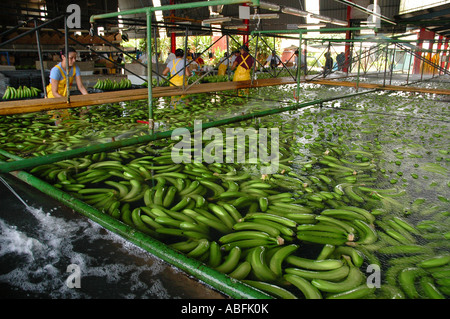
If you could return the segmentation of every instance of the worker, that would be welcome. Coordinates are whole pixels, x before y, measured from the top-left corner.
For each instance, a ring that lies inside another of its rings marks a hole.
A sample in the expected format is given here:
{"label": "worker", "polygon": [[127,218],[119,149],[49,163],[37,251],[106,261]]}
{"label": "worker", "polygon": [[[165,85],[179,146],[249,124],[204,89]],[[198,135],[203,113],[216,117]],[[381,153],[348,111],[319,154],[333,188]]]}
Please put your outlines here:
{"label": "worker", "polygon": [[326,62],[325,60],[325,65],[323,68],[323,77],[326,77],[329,73],[330,75],[333,67],[333,57],[332,59],[331,54],[329,51],[325,54]]}
{"label": "worker", "polygon": [[[149,63],[148,62],[148,57],[147,52],[143,52],[140,56],[138,60],[142,63],[145,64]],[[156,64],[157,60],[157,58],[153,53],[152,58],[152,63],[155,64]]]}
{"label": "worker", "polygon": [[200,67],[201,68],[203,67],[205,63],[202,57],[201,58],[201,53],[196,53],[195,56],[195,61]]}
{"label": "worker", "polygon": [[244,45],[240,47],[240,54],[236,59],[231,68],[231,70],[235,71],[234,78],[233,76],[233,81],[243,81],[250,80],[251,78],[250,74],[252,65],[253,65],[253,59],[249,53],[248,54],[249,50],[248,47]]}
{"label": "worker", "polygon": [[[306,75],[306,54],[305,50],[302,51],[302,55],[300,58],[300,70],[302,70],[304,75]],[[299,50],[297,50],[294,52],[295,58],[295,64],[298,69],[298,64]]]}
{"label": "worker", "polygon": [[232,52],[232,55],[230,59],[230,65],[232,66],[234,63],[237,57],[240,56],[240,51],[238,50],[236,50]]}
{"label": "worker", "polygon": [[[175,54],[176,58],[168,63],[167,67],[164,70],[162,74],[166,77],[169,71],[172,77],[171,82],[171,86],[183,86],[183,76],[185,81],[185,84],[187,84],[187,78],[191,75],[191,71],[185,67],[184,56],[184,50],[180,49],[176,49]],[[183,75],[184,72],[184,77]]]}
{"label": "worker", "polygon": [[[175,54],[176,58],[168,63],[167,67],[163,71],[163,76],[167,76],[170,72],[171,77],[171,81],[170,86],[183,86],[188,84],[188,77],[192,75],[192,73],[186,65],[184,59],[184,49],[176,49]],[[175,110],[176,107],[180,102],[183,103],[184,94],[181,96],[171,96],[171,104]]]}
{"label": "worker", "polygon": [[[251,68],[253,65],[254,61],[252,57],[249,53],[249,49],[246,45],[240,46],[240,55],[236,59],[231,68],[232,71],[236,70],[233,77],[233,82],[240,81],[247,81],[251,79]],[[248,89],[238,90],[238,95],[241,96],[244,94],[248,95],[249,91]]]}
{"label": "worker", "polygon": [[221,59],[220,58],[218,70],[218,75],[225,75],[227,71],[227,70],[230,60],[228,57],[228,53],[226,51]]}
{"label": "worker", "polygon": [[336,56],[336,61],[338,66],[338,70],[341,71],[343,70],[345,62],[345,54],[346,53],[342,52]]}
{"label": "worker", "polygon": [[200,69],[198,63],[189,56],[188,56],[186,60],[187,60],[187,66],[188,70],[193,74],[191,75],[195,75],[200,73]]}
{"label": "worker", "polygon": [[267,59],[264,65],[264,66],[269,63],[270,68],[273,69],[277,67],[281,64],[281,60],[276,53],[275,49],[274,51],[273,49],[272,52]]}
{"label": "worker", "polygon": [[[69,47],[67,51],[68,52],[67,57],[63,50],[60,51],[61,62],[56,65],[51,69],[50,76],[50,82],[46,88],[47,98],[51,98],[66,97],[68,94],[67,90],[71,88],[74,78],[78,89],[83,95],[87,95],[88,93],[82,82],[80,68],[75,63],[77,54],[75,49]],[[64,120],[68,119],[70,115],[67,109],[51,111],[47,112],[54,119],[56,125],[60,124]],[[69,79],[69,88],[67,88],[67,81],[66,77],[68,73]],[[69,66],[69,73],[66,69],[67,61]]]}
{"label": "worker", "polygon": [[175,54],[171,52],[170,51],[166,60],[165,61],[166,66],[168,63],[176,58]]}
{"label": "worker", "polygon": [[79,91],[84,95],[88,94],[88,93],[82,82],[80,71],[79,67],[75,65],[76,55],[76,50],[70,47],[68,49],[68,61],[63,51],[60,52],[60,56],[62,61],[52,68],[50,74],[50,84],[46,87],[47,93],[47,97],[50,98],[67,96],[66,77],[67,73],[66,70],[67,60],[69,65],[69,84],[71,87],[74,77]]}

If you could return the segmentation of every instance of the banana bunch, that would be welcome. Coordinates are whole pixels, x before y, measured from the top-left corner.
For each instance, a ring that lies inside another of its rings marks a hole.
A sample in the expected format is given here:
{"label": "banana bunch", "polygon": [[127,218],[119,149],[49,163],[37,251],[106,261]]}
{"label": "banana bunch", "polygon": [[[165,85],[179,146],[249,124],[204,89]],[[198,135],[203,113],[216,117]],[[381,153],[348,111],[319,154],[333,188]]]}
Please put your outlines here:
{"label": "banana bunch", "polygon": [[102,80],[98,80],[96,84],[95,84],[93,88],[105,91],[127,89],[131,88],[132,82],[131,84],[131,80],[123,78],[120,82],[116,82],[116,80],[111,81],[110,79]]}
{"label": "banana bunch", "polygon": [[3,100],[20,99],[28,98],[37,97],[41,90],[37,88],[33,87],[28,88],[27,86],[19,86],[17,89],[13,87],[9,86],[7,86],[7,88],[2,98]]}

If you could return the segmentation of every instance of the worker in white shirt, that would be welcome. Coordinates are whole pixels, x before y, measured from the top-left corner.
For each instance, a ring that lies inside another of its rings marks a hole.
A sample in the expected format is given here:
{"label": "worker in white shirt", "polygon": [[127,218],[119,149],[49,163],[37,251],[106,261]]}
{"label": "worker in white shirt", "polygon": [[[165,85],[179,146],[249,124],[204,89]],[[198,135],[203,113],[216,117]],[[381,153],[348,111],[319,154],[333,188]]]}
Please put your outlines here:
{"label": "worker in white shirt", "polygon": [[281,64],[281,60],[276,53],[275,49],[274,51],[273,49],[271,56],[270,54],[266,61],[264,65],[265,66],[268,62],[269,64],[269,66],[273,69],[277,67]]}
{"label": "worker in white shirt", "polygon": [[169,54],[165,62],[165,64],[167,64],[171,61],[175,59],[176,59],[176,55],[172,52],[169,52]]}

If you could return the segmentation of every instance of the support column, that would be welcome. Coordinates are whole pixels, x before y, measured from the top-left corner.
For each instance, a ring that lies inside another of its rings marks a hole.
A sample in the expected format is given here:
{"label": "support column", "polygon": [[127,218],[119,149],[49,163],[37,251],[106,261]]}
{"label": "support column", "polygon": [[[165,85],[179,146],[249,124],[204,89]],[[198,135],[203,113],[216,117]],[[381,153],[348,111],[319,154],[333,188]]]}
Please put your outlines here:
{"label": "support column", "polygon": [[[349,72],[350,51],[350,42],[346,42],[345,47],[345,62],[343,67],[343,71],[347,73]],[[351,6],[347,6],[347,27],[351,28],[351,12],[352,8]],[[351,38],[351,31],[347,30],[346,33],[346,40],[350,40]]]}
{"label": "support column", "polygon": [[449,62],[450,52],[448,51],[449,43],[449,39],[447,38],[445,42],[444,48],[445,60],[443,58],[442,64],[441,66],[446,69],[448,70],[449,68]]}
{"label": "support column", "polygon": [[[245,34],[243,36],[243,45],[247,45],[248,47],[249,33],[249,19],[244,19],[245,30]],[[248,3],[244,3],[243,6],[248,6]]]}
{"label": "support column", "polygon": [[418,56],[417,55],[414,59],[413,74],[418,74],[422,72],[421,67],[423,64],[420,58],[421,57],[423,57],[423,55],[421,51],[420,51],[423,47],[423,42],[426,40],[433,41],[434,39],[435,33],[431,31],[427,31],[426,29],[422,27],[418,35],[418,41],[417,45],[420,49],[416,52]]}
{"label": "support column", "polygon": [[[176,34],[177,33],[173,32],[171,34],[171,52],[174,53],[175,53],[176,49]],[[175,0],[170,0],[170,5],[171,5],[175,4]],[[175,13],[175,10],[171,10],[170,13],[172,15],[176,14]],[[172,20],[171,18],[171,22],[174,22],[173,18]]]}

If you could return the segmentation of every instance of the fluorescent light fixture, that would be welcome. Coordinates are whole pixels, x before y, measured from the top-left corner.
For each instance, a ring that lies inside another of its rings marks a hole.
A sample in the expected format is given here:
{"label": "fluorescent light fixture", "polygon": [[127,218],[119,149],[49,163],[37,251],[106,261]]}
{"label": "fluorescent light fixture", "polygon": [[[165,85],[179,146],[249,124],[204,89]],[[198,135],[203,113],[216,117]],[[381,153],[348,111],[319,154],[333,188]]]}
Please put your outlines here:
{"label": "fluorescent light fixture", "polygon": [[270,3],[264,2],[260,2],[259,8],[264,9],[272,11],[280,11],[281,7],[278,5]]}
{"label": "fluorescent light fixture", "polygon": [[336,19],[332,19],[331,22],[331,24],[342,26],[347,26],[348,24],[348,22],[346,21]]}
{"label": "fluorescent light fixture", "polygon": [[226,25],[228,26],[224,26],[224,28],[229,29],[246,29],[248,25]]}
{"label": "fluorescent light fixture", "polygon": [[202,25],[215,24],[219,24],[224,22],[228,22],[231,21],[231,17],[218,17],[216,18],[206,19],[202,21]]}
{"label": "fluorescent light fixture", "polygon": [[260,19],[277,19],[279,18],[279,14],[273,13],[271,14],[257,14],[253,15],[253,19],[259,18]]}
{"label": "fluorescent light fixture", "polygon": [[311,18],[317,19],[321,21],[327,22],[331,22],[332,20],[331,18],[324,16],[316,14],[311,14]]}
{"label": "fluorescent light fixture", "polygon": [[303,17],[305,17],[309,15],[309,13],[305,11],[300,10],[295,8],[287,7],[283,7],[281,10],[282,13],[298,16]]}
{"label": "fluorescent light fixture", "polygon": [[324,23],[313,23],[309,24],[298,24],[297,27],[300,28],[307,28],[311,27],[315,28],[326,27],[326,24]]}

